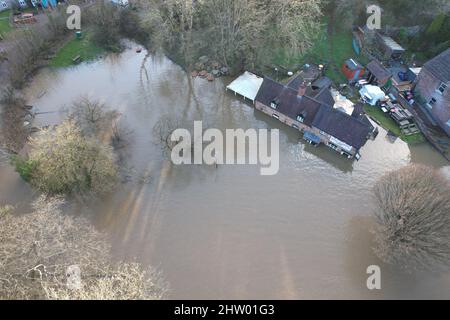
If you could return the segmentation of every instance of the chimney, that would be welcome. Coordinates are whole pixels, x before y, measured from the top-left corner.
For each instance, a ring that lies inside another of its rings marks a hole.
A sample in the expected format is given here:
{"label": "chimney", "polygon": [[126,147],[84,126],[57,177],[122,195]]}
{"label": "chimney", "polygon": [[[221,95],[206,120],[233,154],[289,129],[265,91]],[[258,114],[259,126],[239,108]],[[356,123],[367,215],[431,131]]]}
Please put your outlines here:
{"label": "chimney", "polygon": [[302,97],[303,96],[304,96],[306,92],[307,86],[305,82],[306,81],[303,81],[298,90],[298,96]]}

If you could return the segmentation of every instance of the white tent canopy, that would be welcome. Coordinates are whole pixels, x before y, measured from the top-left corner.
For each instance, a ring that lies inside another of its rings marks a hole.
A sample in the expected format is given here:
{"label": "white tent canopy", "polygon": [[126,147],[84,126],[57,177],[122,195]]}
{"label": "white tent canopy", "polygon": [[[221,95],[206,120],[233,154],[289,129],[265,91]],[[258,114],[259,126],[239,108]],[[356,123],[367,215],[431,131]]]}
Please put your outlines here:
{"label": "white tent canopy", "polygon": [[367,103],[373,106],[376,105],[377,102],[385,97],[385,93],[384,92],[380,87],[372,85],[366,85],[362,87],[359,92],[361,96],[365,101]]}
{"label": "white tent canopy", "polygon": [[263,78],[256,75],[247,71],[245,72],[231,83],[231,84],[227,86],[227,90],[230,90],[252,101],[254,101],[261,86],[263,82]]}

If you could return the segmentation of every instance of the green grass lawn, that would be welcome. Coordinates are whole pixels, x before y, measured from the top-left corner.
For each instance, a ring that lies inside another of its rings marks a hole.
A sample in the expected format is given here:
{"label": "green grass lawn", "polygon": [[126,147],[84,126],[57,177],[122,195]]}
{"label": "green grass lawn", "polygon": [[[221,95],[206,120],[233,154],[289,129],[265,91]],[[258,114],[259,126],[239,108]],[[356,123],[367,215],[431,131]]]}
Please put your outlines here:
{"label": "green grass lawn", "polygon": [[393,119],[384,114],[380,108],[372,106],[364,105],[364,110],[366,114],[376,119],[385,130],[389,130],[397,136],[404,141],[408,143],[415,143],[424,142],[425,140],[424,136],[420,133],[415,134],[411,135],[404,135]]}
{"label": "green grass lawn", "polygon": [[7,33],[11,30],[11,27],[9,23],[9,18],[11,11],[9,10],[7,10],[0,13],[0,35],[3,35]]}
{"label": "green grass lawn", "polygon": [[95,45],[90,39],[88,34],[84,34],[81,40],[75,38],[75,37],[64,45],[56,54],[56,56],[50,61],[50,66],[55,67],[68,67],[74,65],[73,58],[79,55],[83,61],[88,61],[94,59],[105,50]]}
{"label": "green grass lawn", "polygon": [[327,21],[324,21],[321,31],[310,50],[306,54],[293,57],[288,57],[282,52],[278,52],[273,61],[274,64],[280,65],[289,68],[294,69],[294,66],[298,66],[306,63],[325,64],[325,73],[335,84],[348,83],[344,75],[341,71],[341,67],[344,61],[349,58],[354,58],[363,65],[368,62],[366,58],[362,56],[357,56],[352,47],[352,33],[348,31],[333,30],[330,39],[327,29]]}

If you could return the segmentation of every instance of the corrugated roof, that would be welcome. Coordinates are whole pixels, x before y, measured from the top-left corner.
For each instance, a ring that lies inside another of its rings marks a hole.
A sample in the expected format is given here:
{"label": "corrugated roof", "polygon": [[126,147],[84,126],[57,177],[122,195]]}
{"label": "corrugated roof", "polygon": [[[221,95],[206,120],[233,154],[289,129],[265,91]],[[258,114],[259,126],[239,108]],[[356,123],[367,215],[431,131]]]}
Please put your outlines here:
{"label": "corrugated roof", "polygon": [[256,75],[247,71],[240,76],[227,86],[227,89],[231,90],[251,100],[255,100],[255,98],[263,82],[263,78]]}
{"label": "corrugated roof", "polygon": [[444,82],[449,82],[450,80],[450,48],[449,48],[434,58],[425,63],[424,67],[428,70],[436,77],[441,81]]}
{"label": "corrugated roof", "polygon": [[397,42],[390,37],[381,35],[381,37],[383,41],[391,50],[404,52],[405,50],[404,48],[400,46]]}

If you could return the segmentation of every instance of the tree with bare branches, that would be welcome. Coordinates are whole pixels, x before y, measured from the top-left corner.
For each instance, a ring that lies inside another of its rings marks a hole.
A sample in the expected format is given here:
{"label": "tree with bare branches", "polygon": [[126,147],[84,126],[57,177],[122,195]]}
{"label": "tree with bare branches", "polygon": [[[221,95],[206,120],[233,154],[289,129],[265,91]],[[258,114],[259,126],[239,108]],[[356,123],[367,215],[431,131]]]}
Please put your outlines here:
{"label": "tree with bare branches", "polygon": [[[112,263],[105,235],[95,230],[86,219],[63,214],[59,208],[65,203],[61,197],[48,198],[41,195],[33,204],[33,212],[25,214],[15,214],[12,207],[3,207],[0,211],[0,287],[0,299],[160,299],[164,297],[167,287],[159,272],[152,268],[142,268],[138,263]],[[72,271],[78,269],[78,274]]]}
{"label": "tree with bare branches", "polygon": [[414,164],[389,173],[382,177],[374,186],[374,194],[377,206],[376,216],[378,224],[375,235],[377,245],[375,249],[376,254],[387,263],[397,264],[408,269],[418,269],[440,267],[448,268],[450,264],[450,182],[442,173],[430,167]]}

